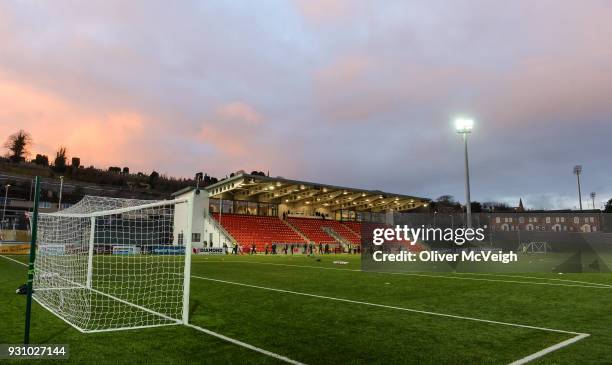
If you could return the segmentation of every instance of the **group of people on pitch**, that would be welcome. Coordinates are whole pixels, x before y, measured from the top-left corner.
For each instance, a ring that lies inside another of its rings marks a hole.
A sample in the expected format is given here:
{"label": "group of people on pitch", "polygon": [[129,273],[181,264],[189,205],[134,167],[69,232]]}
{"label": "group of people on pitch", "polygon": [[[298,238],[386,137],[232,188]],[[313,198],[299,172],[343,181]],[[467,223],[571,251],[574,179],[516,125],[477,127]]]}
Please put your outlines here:
{"label": "group of people on pitch", "polygon": [[[251,255],[261,253],[268,255],[276,255],[281,253],[285,255],[301,254],[312,255],[337,253],[338,248],[333,248],[328,244],[309,242],[311,243],[297,244],[281,244],[279,245],[275,243],[269,244],[265,244],[263,251],[258,252],[257,247],[254,243],[250,245],[236,244],[232,247],[232,254],[236,255],[251,254]],[[350,253],[359,253],[359,247],[354,247],[350,249]]]}

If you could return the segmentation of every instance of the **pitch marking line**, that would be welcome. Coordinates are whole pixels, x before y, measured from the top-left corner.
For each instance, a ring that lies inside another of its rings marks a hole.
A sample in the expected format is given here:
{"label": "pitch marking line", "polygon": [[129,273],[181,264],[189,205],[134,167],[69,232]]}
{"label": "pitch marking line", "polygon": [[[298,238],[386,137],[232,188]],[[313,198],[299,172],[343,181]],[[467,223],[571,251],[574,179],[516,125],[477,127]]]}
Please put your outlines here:
{"label": "pitch marking line", "polygon": [[[396,275],[413,276],[446,279],[464,280],[508,283],[534,285],[542,285],[585,288],[600,289],[612,289],[612,285],[596,283],[582,282],[589,285],[568,284],[544,282],[536,282],[509,280],[490,279],[439,275],[422,274],[416,273],[393,272],[365,271],[358,269],[350,269],[325,267],[306,265],[286,264],[274,263],[254,262],[234,260],[207,260],[205,261],[194,262],[197,263],[236,263],[253,264],[279,266],[317,269],[326,270],[346,271]],[[530,278],[542,280],[555,280],[560,281],[577,282],[572,280],[560,279],[537,278],[532,277]],[[469,273],[465,273],[461,275],[471,274]],[[526,279],[531,277],[522,277]],[[485,276],[489,274],[481,274]],[[498,275],[490,275],[494,277]]]}
{"label": "pitch marking line", "polygon": [[583,281],[566,279],[550,278],[532,276],[518,275],[499,274],[477,273],[454,273],[457,275],[473,275],[499,277],[520,278],[529,279],[544,280],[564,282],[573,283],[586,284],[590,286],[599,286],[608,288],[612,288],[612,285],[608,284],[592,282]]}
{"label": "pitch marking line", "polygon": [[4,255],[0,255],[0,257],[2,257],[6,259],[14,262],[27,267],[29,265],[20,261]]}
{"label": "pitch marking line", "polygon": [[[206,329],[202,327],[191,324],[184,324],[186,326],[222,340],[268,356],[290,364],[297,365],[306,365],[300,362],[255,346],[249,344],[232,338],[210,330]],[[16,263],[24,266],[28,266],[28,265],[20,261],[4,255],[0,255],[2,257],[8,260],[12,261]],[[58,316],[61,319],[81,332],[83,332],[77,328],[73,325],[64,319]],[[46,306],[41,303],[40,304],[51,313],[55,314],[53,311],[49,310]]]}
{"label": "pitch marking line", "polygon": [[550,332],[573,335],[573,337],[513,362],[509,365],[518,365],[525,364],[559,349],[570,345],[585,338],[591,336],[589,334],[528,325],[497,321],[471,317],[440,313],[387,305],[326,296],[281,289],[260,286],[223,280],[192,275],[193,278],[222,283],[253,288],[277,292],[342,302],[403,311],[428,315],[492,324]]}
{"label": "pitch marking line", "polygon": [[186,324],[186,326],[197,330],[212,336],[231,343],[266,355],[272,357],[290,364],[299,365],[305,365],[302,363],[297,361],[275,353],[266,350],[249,344],[229,337],[223,335],[201,327],[191,324]]}
{"label": "pitch marking line", "polygon": [[563,348],[590,336],[589,334],[581,334],[567,340],[551,346],[544,349],[540,351],[527,356],[511,363],[508,365],[521,365],[526,364],[534,360],[542,357],[559,349]]}

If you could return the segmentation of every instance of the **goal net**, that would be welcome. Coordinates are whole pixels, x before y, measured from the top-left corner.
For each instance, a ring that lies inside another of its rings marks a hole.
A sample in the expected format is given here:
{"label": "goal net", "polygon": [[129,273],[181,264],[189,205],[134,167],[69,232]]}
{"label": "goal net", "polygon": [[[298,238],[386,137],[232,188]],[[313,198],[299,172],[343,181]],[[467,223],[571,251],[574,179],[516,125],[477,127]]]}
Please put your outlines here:
{"label": "goal net", "polygon": [[37,253],[34,275],[34,299],[48,310],[82,332],[94,332],[149,327],[184,323],[188,322],[189,271],[191,247],[191,202],[185,199],[154,201],[87,196],[70,208],[55,213],[40,214],[38,222]]}
{"label": "goal net", "polygon": [[548,242],[537,242],[533,241],[535,242],[528,242],[522,243],[519,245],[518,252],[525,253],[541,253],[545,254],[549,252],[551,249],[550,243],[549,245]]}

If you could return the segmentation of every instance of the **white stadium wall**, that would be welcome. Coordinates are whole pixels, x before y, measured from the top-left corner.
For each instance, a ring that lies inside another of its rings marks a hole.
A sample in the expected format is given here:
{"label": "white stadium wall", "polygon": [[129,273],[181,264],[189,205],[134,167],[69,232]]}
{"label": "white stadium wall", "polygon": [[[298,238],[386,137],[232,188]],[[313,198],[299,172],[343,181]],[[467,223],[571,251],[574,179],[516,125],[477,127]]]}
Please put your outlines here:
{"label": "white stadium wall", "polygon": [[[174,243],[178,245],[181,235],[183,239],[191,239],[192,248],[200,248],[204,247],[204,241],[208,240],[205,229],[208,213],[209,201],[208,192],[202,189],[199,190],[199,194],[197,194],[195,189],[179,195],[175,198],[186,198],[193,201],[193,205],[185,204],[179,205],[175,208],[174,231]],[[185,234],[188,230],[187,211],[191,205],[192,211],[191,210],[192,223],[192,237],[185,237]]]}
{"label": "white stadium wall", "polygon": [[[193,235],[192,240],[192,248],[199,249],[206,247],[222,248],[227,246],[230,250],[233,246],[231,239],[211,216],[209,210],[209,192],[201,188],[198,195],[195,190],[191,190],[177,196],[175,198],[187,198],[193,200],[192,220],[193,224],[192,231]],[[175,214],[175,219],[174,240],[175,244],[179,242],[179,235],[183,233],[183,239],[185,239],[184,234],[187,230],[187,220],[183,217],[188,217],[184,210],[188,209],[187,205],[181,207],[177,207]]]}

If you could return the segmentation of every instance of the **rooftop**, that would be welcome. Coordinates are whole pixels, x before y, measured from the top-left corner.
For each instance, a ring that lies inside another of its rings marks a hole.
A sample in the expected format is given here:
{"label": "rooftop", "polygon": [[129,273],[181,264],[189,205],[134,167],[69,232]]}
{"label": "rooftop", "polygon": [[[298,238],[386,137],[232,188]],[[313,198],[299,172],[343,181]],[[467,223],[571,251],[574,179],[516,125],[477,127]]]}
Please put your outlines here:
{"label": "rooftop", "polygon": [[207,190],[212,198],[217,198],[286,204],[303,204],[315,207],[323,207],[333,211],[341,209],[360,211],[386,211],[392,209],[396,211],[402,211],[414,209],[428,204],[430,199],[403,194],[391,193],[378,190],[370,190],[317,183],[288,179],[281,177],[273,177],[241,173],[208,186],[202,189]]}

